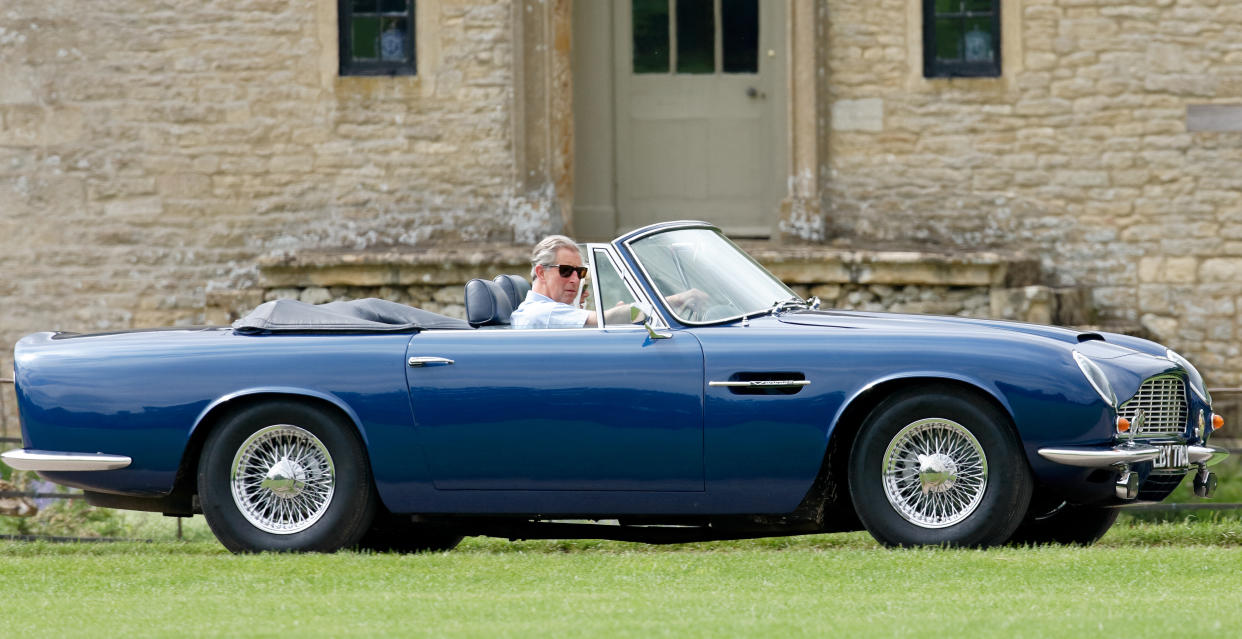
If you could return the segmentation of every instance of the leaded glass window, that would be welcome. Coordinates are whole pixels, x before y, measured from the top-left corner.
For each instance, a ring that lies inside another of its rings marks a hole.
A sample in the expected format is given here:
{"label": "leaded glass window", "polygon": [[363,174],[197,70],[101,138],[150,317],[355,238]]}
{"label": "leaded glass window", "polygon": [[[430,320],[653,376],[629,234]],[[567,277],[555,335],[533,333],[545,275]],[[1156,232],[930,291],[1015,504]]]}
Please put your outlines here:
{"label": "leaded glass window", "polygon": [[1001,72],[1000,0],[923,0],[924,52],[924,77],[981,76],[999,76]]}
{"label": "leaded glass window", "polygon": [[631,0],[633,68],[635,74],[675,73],[680,74],[758,73],[759,48],[758,0]]}
{"label": "leaded glass window", "polygon": [[339,0],[338,11],[339,15],[340,75],[413,75],[416,71],[415,26],[415,0]]}

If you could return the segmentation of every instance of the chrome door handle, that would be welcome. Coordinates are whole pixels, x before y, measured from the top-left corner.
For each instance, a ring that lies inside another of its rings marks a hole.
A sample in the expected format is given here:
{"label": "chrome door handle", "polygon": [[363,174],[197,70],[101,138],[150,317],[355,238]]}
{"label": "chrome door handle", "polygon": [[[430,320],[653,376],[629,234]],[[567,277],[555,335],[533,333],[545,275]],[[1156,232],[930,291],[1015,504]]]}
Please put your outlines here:
{"label": "chrome door handle", "polygon": [[454,360],[442,357],[428,356],[417,356],[408,358],[408,365],[411,367],[422,367],[432,365],[450,365],[455,363]]}
{"label": "chrome door handle", "polygon": [[752,380],[750,381],[709,381],[709,386],[718,387],[760,387],[777,388],[800,387],[810,385],[810,380]]}

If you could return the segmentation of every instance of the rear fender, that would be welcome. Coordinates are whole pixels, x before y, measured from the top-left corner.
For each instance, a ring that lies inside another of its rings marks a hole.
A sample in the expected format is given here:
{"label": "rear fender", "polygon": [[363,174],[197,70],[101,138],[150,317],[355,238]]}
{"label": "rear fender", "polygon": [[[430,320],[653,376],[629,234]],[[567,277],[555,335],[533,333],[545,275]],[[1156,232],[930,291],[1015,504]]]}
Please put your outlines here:
{"label": "rear fender", "polygon": [[205,440],[216,425],[234,411],[253,403],[274,399],[295,399],[307,400],[328,408],[335,409],[347,420],[362,439],[364,446],[369,452],[370,447],[366,432],[359,417],[352,408],[338,397],[331,394],[302,388],[273,386],[253,388],[228,394],[213,401],[202,411],[196,419],[180,463],[173,489],[173,494],[193,494],[196,490],[197,465]]}

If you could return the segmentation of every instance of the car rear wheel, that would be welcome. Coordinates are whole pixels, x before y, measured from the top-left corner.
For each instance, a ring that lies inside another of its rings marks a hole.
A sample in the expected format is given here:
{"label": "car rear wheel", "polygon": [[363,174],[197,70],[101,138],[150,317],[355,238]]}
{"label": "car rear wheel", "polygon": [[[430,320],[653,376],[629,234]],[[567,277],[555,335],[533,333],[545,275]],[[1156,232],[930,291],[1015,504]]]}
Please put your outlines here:
{"label": "car rear wheel", "polygon": [[355,544],[372,523],[376,502],[365,451],[353,429],[336,416],[295,401],[275,401],[249,406],[230,416],[209,435],[200,458],[197,478],[200,501],[206,520],[219,541],[232,552],[286,551],[293,552],[330,552]]}
{"label": "car rear wheel", "polygon": [[984,547],[1005,543],[1024,517],[1033,487],[1027,465],[1007,416],[990,405],[967,396],[949,386],[902,392],[886,399],[867,417],[852,449],[849,470],[850,492],[857,514],[869,533],[882,544],[898,546],[938,545]]}
{"label": "car rear wheel", "polygon": [[1010,544],[1021,545],[1051,544],[1088,546],[1095,543],[1109,530],[1119,516],[1120,509],[1069,505],[1062,503],[1056,507],[1040,513],[1029,514],[1010,539]]}

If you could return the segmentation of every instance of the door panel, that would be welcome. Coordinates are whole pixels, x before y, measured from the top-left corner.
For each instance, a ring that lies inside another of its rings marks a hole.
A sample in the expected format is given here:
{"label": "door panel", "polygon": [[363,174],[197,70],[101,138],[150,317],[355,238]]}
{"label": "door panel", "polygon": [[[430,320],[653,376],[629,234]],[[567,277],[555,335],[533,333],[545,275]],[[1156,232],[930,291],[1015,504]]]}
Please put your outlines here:
{"label": "door panel", "polygon": [[706,122],[700,121],[672,122],[657,119],[635,128],[633,136],[634,154],[652,159],[633,167],[631,192],[641,193],[646,197],[666,200],[683,199],[701,200],[708,196],[706,162],[692,160],[685,152],[670,152],[669,149],[680,150],[702,149],[706,146],[708,138]]}
{"label": "door panel", "polygon": [[436,356],[454,360],[451,364],[406,369],[416,428],[437,489],[545,490],[550,491],[703,491],[702,425],[703,359],[697,339],[685,332],[653,343],[640,326],[613,329],[425,331],[412,339],[408,356]]}

